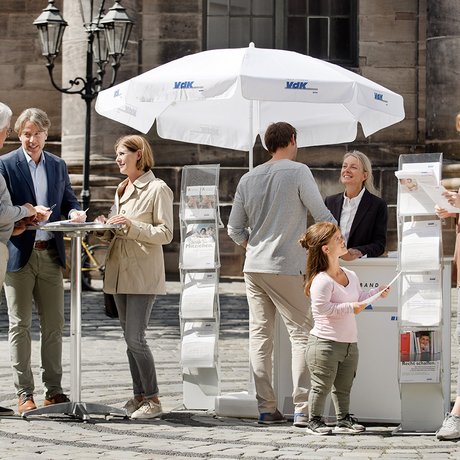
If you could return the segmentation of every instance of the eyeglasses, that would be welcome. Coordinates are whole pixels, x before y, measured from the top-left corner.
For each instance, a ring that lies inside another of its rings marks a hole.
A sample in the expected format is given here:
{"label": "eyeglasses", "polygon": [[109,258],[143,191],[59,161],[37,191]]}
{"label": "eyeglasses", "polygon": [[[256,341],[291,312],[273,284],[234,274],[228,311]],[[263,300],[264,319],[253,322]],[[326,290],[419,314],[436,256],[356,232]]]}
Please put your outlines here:
{"label": "eyeglasses", "polygon": [[13,131],[12,128],[3,128],[6,129],[6,137],[9,137]]}

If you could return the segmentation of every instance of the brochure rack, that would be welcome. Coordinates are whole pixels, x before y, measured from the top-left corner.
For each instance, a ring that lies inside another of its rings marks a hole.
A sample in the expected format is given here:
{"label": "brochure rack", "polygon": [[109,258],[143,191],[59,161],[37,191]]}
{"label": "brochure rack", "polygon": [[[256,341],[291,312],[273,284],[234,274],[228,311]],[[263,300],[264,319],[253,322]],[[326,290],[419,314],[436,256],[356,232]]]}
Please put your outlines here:
{"label": "brochure rack", "polygon": [[433,433],[441,426],[445,412],[449,410],[450,400],[450,297],[443,299],[443,295],[442,256],[442,233],[441,223],[435,214],[434,207],[439,201],[442,192],[440,184],[442,159],[442,153],[422,154],[401,155],[399,161],[399,170],[395,173],[398,179],[398,228],[399,258],[398,263],[401,274],[399,280],[399,368],[398,372],[401,400],[401,424],[394,433]]}
{"label": "brochure rack", "polygon": [[183,166],[182,174],[180,209],[179,213],[181,240],[179,268],[181,280],[180,315],[181,339],[181,360],[183,384],[183,401],[186,409],[214,409],[214,398],[220,394],[218,344],[220,311],[219,306],[218,286],[220,262],[218,232],[220,219],[218,202],[219,165],[206,165],[204,166]]}

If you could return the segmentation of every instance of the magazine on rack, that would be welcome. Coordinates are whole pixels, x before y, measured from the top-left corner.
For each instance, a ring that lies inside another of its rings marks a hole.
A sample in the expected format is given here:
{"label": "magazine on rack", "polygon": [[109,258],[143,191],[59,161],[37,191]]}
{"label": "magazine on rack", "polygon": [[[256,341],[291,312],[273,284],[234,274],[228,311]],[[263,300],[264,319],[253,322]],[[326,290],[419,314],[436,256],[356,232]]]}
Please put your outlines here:
{"label": "magazine on rack", "polygon": [[186,188],[184,204],[184,220],[198,220],[215,219],[215,212],[217,201],[216,186],[188,186]]}
{"label": "magazine on rack", "polygon": [[435,186],[439,185],[440,179],[440,165],[437,161],[433,163],[405,163],[402,170],[396,171],[395,174],[399,181],[400,192],[398,206],[400,216],[421,215],[434,214],[434,203],[432,198],[426,191],[424,186]]}
{"label": "magazine on rack", "polygon": [[419,330],[415,331],[402,331],[400,334],[400,380],[402,383],[419,382],[430,382],[434,383],[439,382],[440,376],[440,357],[439,335],[437,331],[427,330]]}
{"label": "magazine on rack", "polygon": [[438,326],[441,321],[442,299],[441,295],[442,289],[442,282],[440,273],[436,272],[427,272],[423,273],[411,273],[403,274],[402,279],[401,302],[401,324],[403,327],[412,326]]}
{"label": "magazine on rack", "polygon": [[211,368],[216,366],[216,354],[217,334],[216,323],[212,322],[204,322],[196,321],[194,322],[186,322],[184,326],[181,350],[181,363],[183,367],[190,368]]}
{"label": "magazine on rack", "polygon": [[200,318],[213,318],[214,314],[215,297],[217,286],[217,276],[216,272],[186,272],[184,278],[184,284],[181,299],[181,315],[183,319]]}
{"label": "magazine on rack", "polygon": [[428,221],[422,221],[404,222],[402,230],[403,234],[401,246],[401,269],[404,271],[419,271],[439,270],[440,266],[440,252],[441,230],[441,224],[439,220],[430,220]]}
{"label": "magazine on rack", "polygon": [[187,225],[187,231],[183,245],[182,264],[181,269],[211,269],[216,267],[216,229],[214,223],[197,223]]}

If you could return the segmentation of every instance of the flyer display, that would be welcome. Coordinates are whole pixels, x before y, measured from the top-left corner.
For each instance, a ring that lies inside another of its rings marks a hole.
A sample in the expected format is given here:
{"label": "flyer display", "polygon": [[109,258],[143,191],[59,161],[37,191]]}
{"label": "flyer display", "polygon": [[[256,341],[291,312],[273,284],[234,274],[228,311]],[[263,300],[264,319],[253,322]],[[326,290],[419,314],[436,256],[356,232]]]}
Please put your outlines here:
{"label": "flyer display", "polygon": [[[445,413],[449,406],[449,392],[445,389],[450,383],[449,373],[451,368],[444,358],[450,356],[445,337],[450,337],[449,321],[443,322],[442,235],[442,225],[435,212],[436,205],[452,212],[451,207],[443,195],[445,189],[440,185],[442,154],[400,155],[399,170],[394,173],[398,179],[398,214],[399,266],[402,273],[399,283],[399,378],[401,398],[401,424],[398,431],[409,432],[434,432],[441,425]],[[425,407],[431,409],[425,411],[422,418],[420,410]]]}
{"label": "flyer display", "polygon": [[219,199],[218,195],[219,165],[205,165],[203,166],[184,166],[182,173],[180,210],[179,214],[180,220],[181,241],[179,265],[181,278],[180,315],[181,331],[181,358],[183,385],[183,402],[187,409],[207,410],[214,409],[215,398],[220,392],[218,343],[220,318],[218,288],[220,262],[219,255]]}

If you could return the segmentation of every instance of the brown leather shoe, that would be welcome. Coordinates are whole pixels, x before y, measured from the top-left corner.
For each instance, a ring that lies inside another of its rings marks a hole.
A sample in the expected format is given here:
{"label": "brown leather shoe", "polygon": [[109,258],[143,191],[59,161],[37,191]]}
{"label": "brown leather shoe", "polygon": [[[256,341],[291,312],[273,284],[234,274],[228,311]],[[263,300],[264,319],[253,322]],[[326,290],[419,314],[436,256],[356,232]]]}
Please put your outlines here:
{"label": "brown leather shoe", "polygon": [[34,402],[33,395],[29,394],[21,394],[19,398],[18,405],[18,410],[19,414],[22,414],[28,411],[36,409],[37,407]]}
{"label": "brown leather shoe", "polygon": [[49,397],[44,400],[44,406],[48,406],[50,405],[63,403],[70,402],[70,400],[65,394],[61,393],[59,394],[57,394],[52,397]]}

